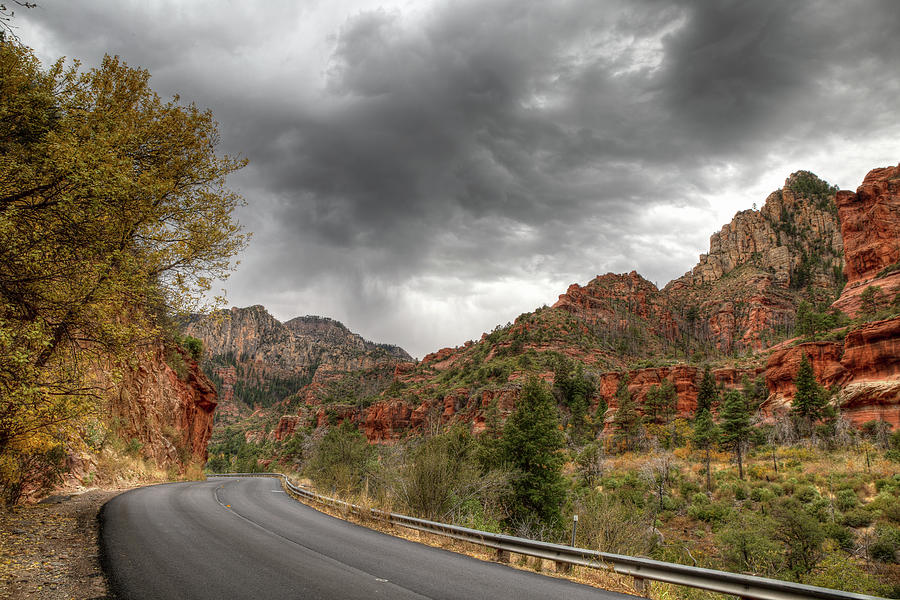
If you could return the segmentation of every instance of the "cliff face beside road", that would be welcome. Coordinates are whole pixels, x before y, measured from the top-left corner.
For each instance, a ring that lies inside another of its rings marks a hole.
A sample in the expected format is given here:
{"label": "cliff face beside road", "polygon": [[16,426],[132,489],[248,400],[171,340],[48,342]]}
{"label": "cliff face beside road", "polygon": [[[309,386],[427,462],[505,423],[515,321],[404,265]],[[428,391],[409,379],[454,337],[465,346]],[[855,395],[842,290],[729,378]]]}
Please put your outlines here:
{"label": "cliff face beside road", "polygon": [[154,459],[161,466],[176,466],[191,462],[205,463],[207,456],[207,445],[212,433],[214,413],[217,405],[217,394],[212,382],[201,370],[196,360],[186,351],[179,347],[166,347],[161,345],[156,347],[134,368],[127,371],[121,384],[110,402],[111,414],[125,439],[135,439],[140,442],[144,456]]}

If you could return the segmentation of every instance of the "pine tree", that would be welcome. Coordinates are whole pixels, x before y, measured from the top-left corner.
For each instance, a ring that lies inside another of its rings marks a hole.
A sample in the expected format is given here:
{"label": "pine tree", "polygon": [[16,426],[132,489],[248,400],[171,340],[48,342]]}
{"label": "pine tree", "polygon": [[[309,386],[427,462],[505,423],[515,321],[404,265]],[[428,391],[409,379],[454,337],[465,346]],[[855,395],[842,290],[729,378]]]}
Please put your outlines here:
{"label": "pine tree", "polygon": [[564,458],[560,452],[564,445],[564,437],[560,427],[556,404],[546,386],[537,377],[531,377],[522,389],[516,408],[504,427],[501,448],[505,463],[519,472],[521,476],[514,481],[513,488],[516,497],[512,515],[514,519],[525,520],[534,517],[551,526],[559,528],[562,524],[561,506],[565,498],[565,483],[561,471]]}
{"label": "pine tree", "polygon": [[620,382],[616,394],[618,406],[613,421],[613,427],[615,431],[614,439],[619,443],[624,442],[624,449],[629,450],[634,448],[641,431],[641,418],[637,412],[635,403],[632,395],[628,388],[629,377],[625,375]]}
{"label": "pine tree", "polygon": [[739,477],[743,480],[742,449],[750,435],[750,416],[746,400],[741,393],[735,390],[730,390],[725,396],[722,410],[720,414],[721,418],[722,442],[731,447],[735,455],[739,469]]}
{"label": "pine tree", "polygon": [[677,411],[677,399],[678,401],[677,391],[673,383],[669,379],[664,379],[661,384],[659,389],[657,401],[659,414],[664,424],[668,424],[675,415]]}
{"label": "pine tree", "polygon": [[707,492],[711,492],[711,480],[710,451],[711,447],[718,439],[719,433],[717,428],[708,409],[700,411],[695,421],[692,440],[696,447],[705,451],[706,480],[707,486]]}
{"label": "pine tree", "polygon": [[665,378],[660,385],[653,385],[648,392],[644,405],[644,423],[648,425],[665,426],[666,431],[659,427],[654,428],[654,432],[667,449],[672,445],[674,432],[668,428],[677,408],[677,392],[673,383]]}
{"label": "pine tree", "polygon": [[824,415],[825,403],[825,392],[817,382],[808,356],[804,353],[794,382],[796,390],[794,397],[791,411],[795,419],[807,434],[812,431],[812,425]]}
{"label": "pine tree", "polygon": [[713,405],[718,401],[718,392],[714,378],[708,365],[704,368],[704,371],[698,393],[697,404],[695,415],[699,416],[702,411],[706,410],[711,413],[713,409]]}

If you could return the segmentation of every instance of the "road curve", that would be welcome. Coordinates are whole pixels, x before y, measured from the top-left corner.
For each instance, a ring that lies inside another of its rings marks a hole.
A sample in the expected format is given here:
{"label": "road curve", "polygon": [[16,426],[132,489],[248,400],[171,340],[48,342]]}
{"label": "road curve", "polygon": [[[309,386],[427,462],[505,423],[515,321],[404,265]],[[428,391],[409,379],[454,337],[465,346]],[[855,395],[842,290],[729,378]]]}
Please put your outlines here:
{"label": "road curve", "polygon": [[274,478],[211,478],[207,481],[159,485],[132,490],[110,500],[101,511],[101,556],[115,596],[125,600],[226,599],[255,598],[292,599],[370,598],[400,599],[535,599],[560,598],[576,600],[623,599],[633,597],[524,571],[400,539],[325,515],[288,497]]}

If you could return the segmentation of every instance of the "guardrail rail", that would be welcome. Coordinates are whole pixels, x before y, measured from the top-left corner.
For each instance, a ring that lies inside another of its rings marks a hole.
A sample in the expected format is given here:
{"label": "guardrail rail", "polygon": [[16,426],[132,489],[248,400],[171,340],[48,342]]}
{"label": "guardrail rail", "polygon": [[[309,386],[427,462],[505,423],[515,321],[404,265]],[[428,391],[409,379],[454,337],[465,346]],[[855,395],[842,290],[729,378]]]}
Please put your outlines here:
{"label": "guardrail rail", "polygon": [[885,600],[878,597],[779,580],[670,563],[639,557],[626,556],[477,530],[359,506],[294,485],[286,475],[279,473],[228,473],[208,475],[210,477],[278,477],[291,494],[322,504],[343,508],[353,513],[383,520],[395,525],[443,536],[496,549],[498,562],[509,562],[510,552],[555,561],[558,567],[573,565],[607,570],[633,578],[633,588],[638,595],[646,596],[649,591],[647,581],[657,581],[731,595],[748,600],[797,600],[810,598],[828,600]]}

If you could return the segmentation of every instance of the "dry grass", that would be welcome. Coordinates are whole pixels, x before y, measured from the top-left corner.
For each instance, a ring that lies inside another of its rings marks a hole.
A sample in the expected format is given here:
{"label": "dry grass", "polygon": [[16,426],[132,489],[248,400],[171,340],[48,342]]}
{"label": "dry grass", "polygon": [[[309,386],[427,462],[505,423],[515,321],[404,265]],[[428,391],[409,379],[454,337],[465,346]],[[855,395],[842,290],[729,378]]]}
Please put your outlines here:
{"label": "dry grass", "polygon": [[[286,485],[284,490],[297,500],[324,513],[392,536],[465,555],[488,562],[498,562],[496,551],[491,548],[430,533],[393,525],[379,519],[353,513],[343,508],[326,505],[291,494]],[[586,567],[574,566],[566,572],[557,571],[555,561],[511,553],[509,567],[573,581],[601,589],[630,594],[635,594],[631,577],[619,575],[610,571]],[[373,499],[363,496],[349,501],[365,508],[385,508],[376,505]],[[311,482],[307,479],[302,479],[297,482],[307,487],[311,487]]]}

